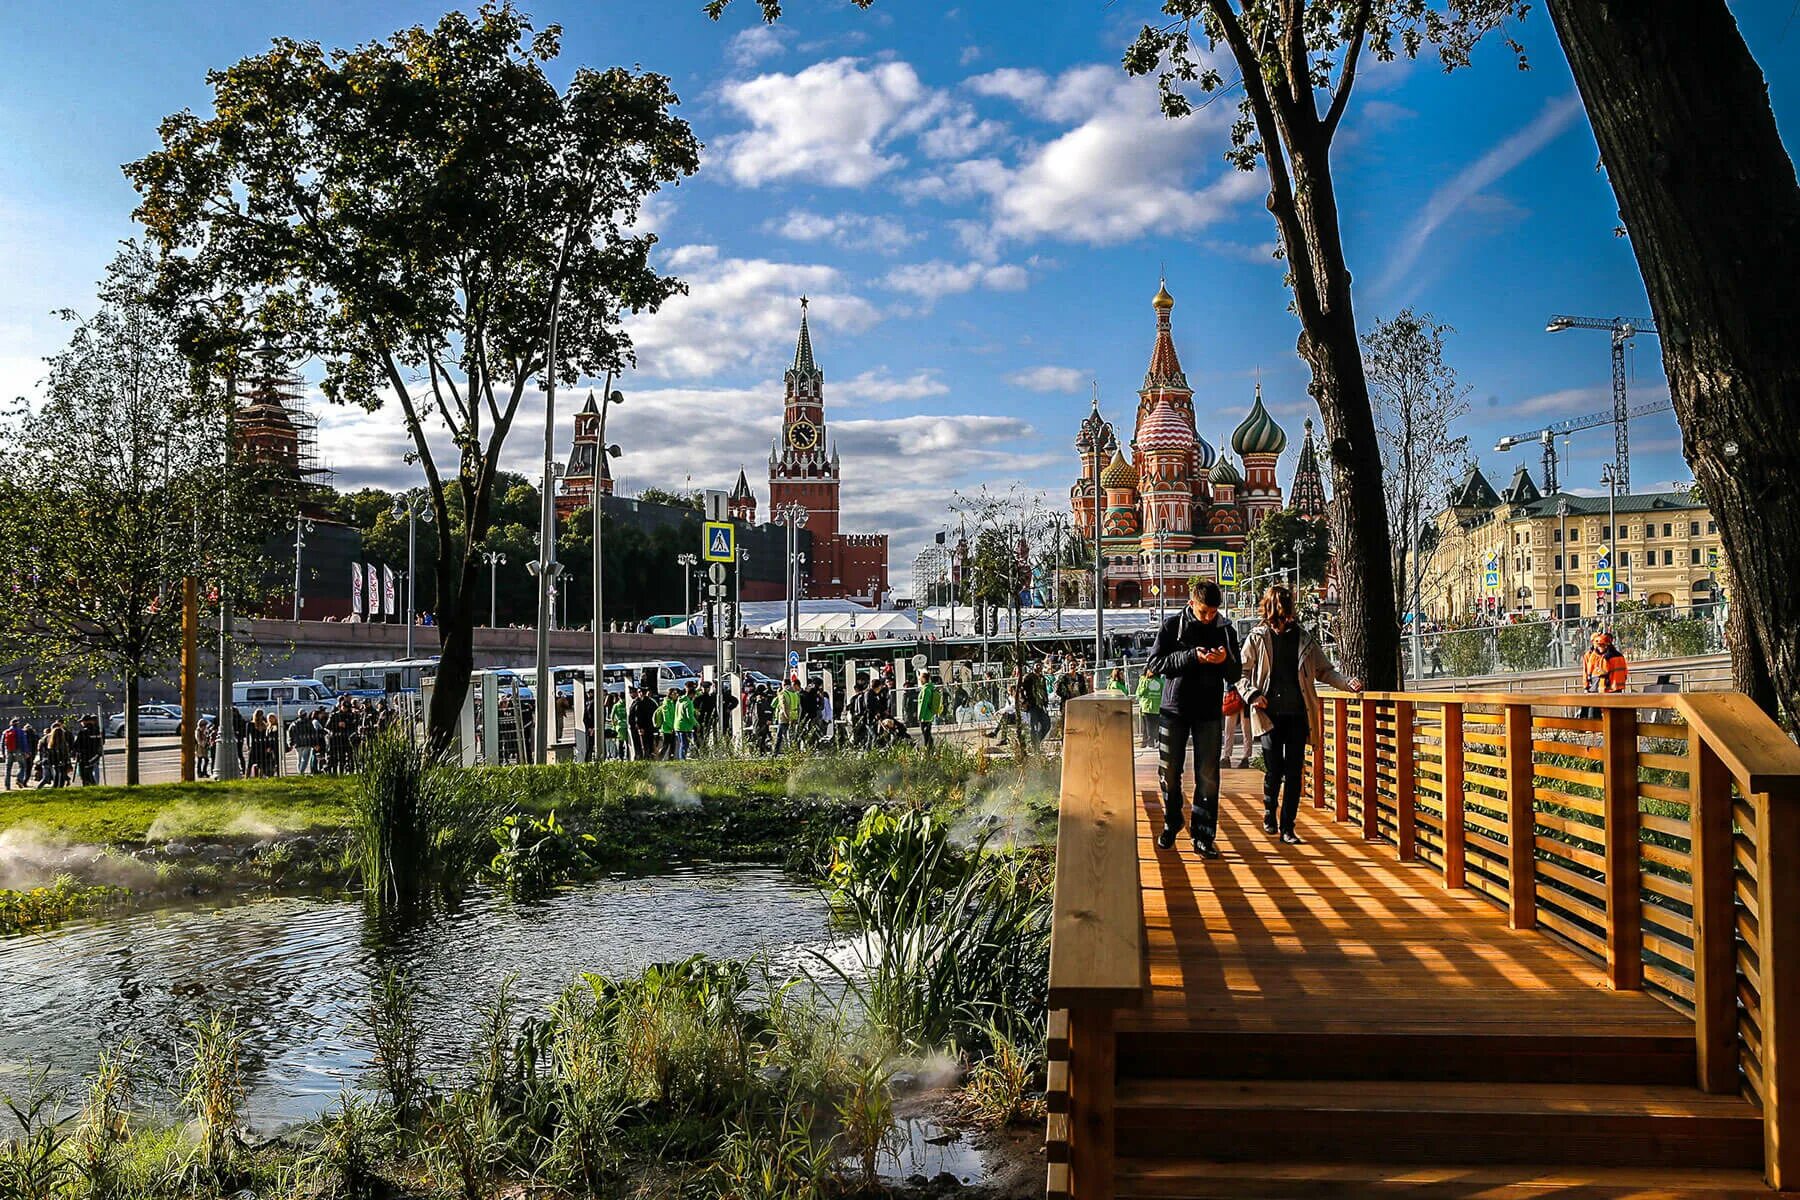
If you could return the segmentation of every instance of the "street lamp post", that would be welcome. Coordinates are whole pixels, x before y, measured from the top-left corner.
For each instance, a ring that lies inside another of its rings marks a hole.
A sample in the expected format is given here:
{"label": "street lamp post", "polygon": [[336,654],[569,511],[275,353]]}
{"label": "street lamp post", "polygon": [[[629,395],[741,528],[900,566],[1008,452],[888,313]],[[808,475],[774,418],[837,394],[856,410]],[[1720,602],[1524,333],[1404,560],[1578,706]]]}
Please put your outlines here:
{"label": "street lamp post", "polygon": [[1606,616],[1610,620],[1616,605],[1619,567],[1616,550],[1617,529],[1616,520],[1616,505],[1618,474],[1611,462],[1602,466],[1602,480],[1608,487],[1608,501],[1607,554],[1611,577],[1611,586],[1608,591]]}
{"label": "street lamp post", "polygon": [[392,513],[397,517],[405,515],[408,529],[407,544],[405,656],[410,660],[414,655],[414,627],[416,620],[416,527],[418,522],[430,523],[433,517],[425,496],[416,491],[409,490],[396,497]]}
{"label": "street lamp post", "polygon": [[734,588],[733,607],[730,616],[729,636],[734,640],[741,625],[741,588],[743,567],[748,563],[750,556],[747,548],[740,548],[737,553],[737,559],[734,565]]}
{"label": "street lamp post", "polygon": [[504,553],[495,550],[481,552],[490,570],[490,617],[489,628],[497,628],[497,566],[505,564],[507,560]]}
{"label": "street lamp post", "polygon": [[698,564],[698,556],[691,552],[678,554],[677,560],[683,569],[683,596],[682,603],[684,624],[688,624],[691,633],[692,602],[693,598],[692,585],[692,568]]}
{"label": "street lamp post", "polygon": [[792,640],[798,612],[797,580],[800,558],[797,541],[797,527],[808,519],[809,511],[799,502],[789,502],[777,507],[773,514],[777,520],[785,524],[787,533],[786,546],[787,553],[786,576],[787,605],[784,626],[784,673],[788,659],[792,653]]}
{"label": "street lamp post", "polygon": [[293,595],[293,620],[297,622],[301,619],[302,554],[305,544],[305,535],[316,529],[316,524],[313,520],[296,515],[294,552],[295,556]]}
{"label": "street lamp post", "polygon": [[619,457],[619,445],[607,443],[605,435],[607,413],[611,406],[624,403],[623,394],[612,389],[613,374],[609,370],[603,389],[590,510],[592,525],[592,581],[593,607],[592,630],[595,688],[595,703],[599,708],[594,717],[595,737],[600,750],[596,757],[604,761],[606,721],[604,672],[605,634],[603,610],[603,496],[600,486],[602,474],[608,474],[606,459]]}

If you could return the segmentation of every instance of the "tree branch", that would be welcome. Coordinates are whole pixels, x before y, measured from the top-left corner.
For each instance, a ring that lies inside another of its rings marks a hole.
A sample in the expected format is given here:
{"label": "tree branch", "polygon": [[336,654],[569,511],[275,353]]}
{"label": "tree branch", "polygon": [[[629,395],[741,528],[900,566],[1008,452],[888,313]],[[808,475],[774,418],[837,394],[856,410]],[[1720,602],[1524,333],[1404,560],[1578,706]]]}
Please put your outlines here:
{"label": "tree branch", "polygon": [[1328,141],[1333,135],[1346,109],[1353,85],[1359,58],[1366,36],[1373,0],[1361,0],[1353,17],[1352,32],[1331,102],[1323,122],[1324,135]]}

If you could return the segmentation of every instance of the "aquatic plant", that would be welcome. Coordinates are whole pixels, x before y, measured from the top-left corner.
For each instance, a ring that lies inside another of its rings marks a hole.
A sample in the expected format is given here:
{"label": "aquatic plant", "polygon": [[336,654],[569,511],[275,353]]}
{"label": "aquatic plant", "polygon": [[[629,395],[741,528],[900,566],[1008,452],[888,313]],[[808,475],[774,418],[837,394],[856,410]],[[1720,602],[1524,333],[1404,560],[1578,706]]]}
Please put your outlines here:
{"label": "aquatic plant", "polygon": [[901,1140],[896,1126],[889,1071],[880,1060],[872,1060],[858,1065],[845,1080],[846,1086],[836,1100],[837,1131],[834,1141],[844,1156],[860,1164],[864,1187],[875,1187],[880,1156],[885,1151],[892,1152]]}
{"label": "aquatic plant", "polygon": [[512,896],[525,897],[541,895],[555,885],[575,878],[592,869],[594,863],[588,849],[597,842],[591,834],[575,834],[558,821],[554,808],[547,816],[540,818],[523,813],[513,813],[491,829],[491,835],[498,848],[486,871]]}
{"label": "aquatic plant", "polygon": [[409,978],[396,967],[390,966],[375,983],[363,1021],[374,1045],[374,1071],[380,1088],[400,1125],[409,1125],[418,1111],[426,1089],[426,1081],[422,1064],[423,1031],[417,1015],[416,990]]}
{"label": "aquatic plant", "polygon": [[707,1180],[719,1200],[819,1200],[837,1194],[835,1165],[839,1154],[829,1141],[815,1136],[808,1108],[799,1102],[784,1105],[771,1120],[760,1123],[734,1123],[729,1126]]}
{"label": "aquatic plant", "polygon": [[965,1081],[954,1097],[954,1111],[960,1119],[979,1128],[994,1129],[1018,1121],[1041,1121],[1045,1114],[1045,1104],[1040,1085],[1042,1054],[1041,1036],[1028,1042],[1016,1040],[998,1028],[991,1025],[987,1032],[988,1054],[972,1064]]}
{"label": "aquatic plant", "polygon": [[82,884],[68,873],[62,873],[46,886],[17,890],[0,889],[0,934],[46,927],[77,916],[87,915],[128,900],[131,894],[127,888],[101,884]]}
{"label": "aquatic plant", "polygon": [[53,1200],[63,1191],[70,1167],[63,1150],[69,1138],[67,1119],[56,1114],[57,1095],[46,1086],[47,1073],[41,1071],[30,1079],[24,1097],[5,1096],[0,1098],[15,1127],[10,1137],[0,1144],[0,1196],[10,1200]]}
{"label": "aquatic plant", "polygon": [[128,1193],[123,1160],[125,1146],[130,1137],[129,1118],[133,1097],[136,1054],[134,1044],[129,1041],[118,1047],[102,1049],[78,1119],[71,1155],[72,1165],[81,1182],[81,1190],[89,1200],[110,1200]]}
{"label": "aquatic plant", "polygon": [[317,1145],[297,1166],[309,1193],[324,1200],[368,1200],[380,1191],[379,1167],[392,1161],[397,1150],[397,1130],[392,1111],[378,1102],[346,1089],[341,1093],[336,1107],[320,1121]]}
{"label": "aquatic plant", "polygon": [[502,813],[484,794],[474,772],[448,764],[391,731],[364,743],[352,809],[352,829],[357,839],[364,891],[381,908],[404,910],[413,907],[435,887],[450,894],[467,884],[487,861],[488,832]]}
{"label": "aquatic plant", "polygon": [[244,1036],[232,1015],[217,1009],[203,1018],[187,1023],[191,1036],[186,1047],[188,1062],[184,1075],[183,1103],[198,1131],[198,1166],[216,1179],[231,1166],[236,1151],[238,1117],[245,1092],[242,1068]]}
{"label": "aquatic plant", "polygon": [[488,1195],[488,1186],[506,1159],[507,1144],[499,1113],[478,1094],[468,1091],[455,1091],[433,1098],[427,1108],[420,1141],[420,1156],[427,1176],[439,1190],[463,1200],[481,1200]]}

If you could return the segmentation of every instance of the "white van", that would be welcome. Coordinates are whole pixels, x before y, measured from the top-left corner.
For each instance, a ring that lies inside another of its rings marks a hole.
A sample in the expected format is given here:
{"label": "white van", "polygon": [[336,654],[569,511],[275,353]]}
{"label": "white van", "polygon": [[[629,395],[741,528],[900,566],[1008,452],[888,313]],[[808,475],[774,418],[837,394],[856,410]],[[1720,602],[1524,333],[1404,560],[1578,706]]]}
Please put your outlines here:
{"label": "white van", "polygon": [[248,720],[259,709],[271,714],[278,710],[290,716],[302,709],[333,705],[336,697],[332,689],[320,681],[303,677],[293,677],[284,679],[244,681],[233,684],[233,705],[237,712]]}

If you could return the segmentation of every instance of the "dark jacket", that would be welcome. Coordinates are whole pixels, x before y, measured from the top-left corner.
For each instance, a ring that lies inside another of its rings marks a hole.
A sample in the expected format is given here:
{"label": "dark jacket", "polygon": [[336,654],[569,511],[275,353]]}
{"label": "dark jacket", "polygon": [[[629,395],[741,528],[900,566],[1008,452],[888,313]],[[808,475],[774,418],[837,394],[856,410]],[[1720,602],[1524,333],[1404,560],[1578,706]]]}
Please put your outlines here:
{"label": "dark jacket", "polygon": [[[1221,719],[1221,708],[1225,686],[1235,684],[1242,674],[1241,653],[1236,629],[1221,616],[1204,625],[1194,617],[1191,608],[1187,605],[1165,620],[1159,631],[1148,663],[1150,671],[1164,678],[1160,712],[1183,715],[1191,719]],[[1224,646],[1228,655],[1223,663],[1200,662],[1196,651]]]}

